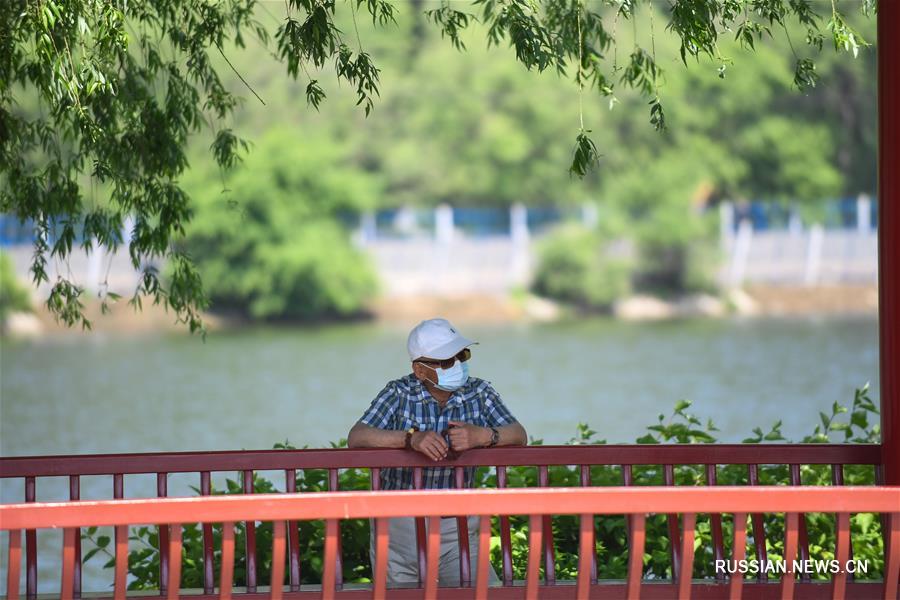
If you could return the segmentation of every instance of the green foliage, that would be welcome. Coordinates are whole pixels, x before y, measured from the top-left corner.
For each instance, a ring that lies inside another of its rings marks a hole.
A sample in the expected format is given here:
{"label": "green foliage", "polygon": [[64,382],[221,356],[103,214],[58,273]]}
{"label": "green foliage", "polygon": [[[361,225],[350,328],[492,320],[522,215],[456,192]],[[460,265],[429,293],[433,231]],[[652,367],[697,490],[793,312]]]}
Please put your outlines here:
{"label": "green foliage", "polygon": [[575,304],[585,309],[607,309],[616,300],[628,294],[630,290],[631,268],[625,260],[607,256],[607,245],[600,234],[577,225],[570,225],[559,228],[542,241],[539,251],[539,260],[533,287],[536,293]]}
{"label": "green foliage", "polygon": [[[843,437],[845,442],[878,443],[878,427],[869,425],[868,419],[878,412],[866,386],[857,389],[850,411],[836,402],[830,417],[823,415],[823,424],[802,442],[831,442],[830,433]],[[679,400],[670,416],[661,415],[637,443],[714,443],[717,429],[709,419],[705,425],[689,411],[691,401]],[[628,554],[626,519],[618,514],[595,517],[596,547],[600,579],[625,579]],[[128,589],[141,590],[158,589],[159,552],[157,530],[153,526],[132,529],[128,568],[132,578]],[[870,562],[867,578],[878,579],[884,574],[884,551],[880,520],[870,513],[853,514],[850,521],[854,559]],[[369,521],[344,520],[341,524],[344,582],[371,582],[371,567],[368,560]],[[557,579],[574,579],[577,574],[579,516],[566,515],[552,517]],[[644,560],[644,578],[672,578],[666,515],[649,515]],[[302,583],[321,583],[324,527],[321,521],[301,521],[299,533]],[[202,588],[203,553],[201,528],[197,524],[183,526],[182,588]],[[834,559],[835,523],[834,514],[810,513],[805,515],[812,559],[827,560]],[[695,533],[694,579],[712,579],[715,574],[711,523],[708,515],[698,515]],[[528,517],[510,517],[514,578],[524,580],[528,556]],[[764,514],[767,560],[780,560],[783,555],[784,515]],[[266,586],[271,566],[271,522],[257,525],[257,582]],[[114,566],[107,536],[98,535],[97,527],[85,531],[86,562],[99,553],[109,558],[106,569]],[[680,486],[707,485],[704,465],[677,465],[674,469],[675,483]],[[308,470],[297,475],[296,485],[299,492],[328,491],[326,471]],[[622,486],[622,470],[616,466],[591,466],[591,486]],[[831,486],[831,468],[826,465],[801,465],[801,480],[804,485]],[[571,487],[580,486],[580,467],[549,467],[550,486]],[[370,486],[368,470],[346,469],[339,473],[340,490],[367,490]],[[508,487],[538,487],[538,473],[535,467],[508,467]],[[244,523],[236,524],[235,586],[246,584]],[[664,485],[664,474],[661,465],[633,467],[633,485]],[[785,485],[790,482],[786,465],[758,465],[760,485]],[[718,485],[749,485],[746,466],[729,465],[718,468]],[[875,480],[872,466],[846,466],[843,473],[846,485],[873,485]],[[579,423],[570,444],[605,444],[588,425]],[[499,524],[495,518],[491,543],[491,561],[496,571],[502,570]],[[776,423],[766,435],[758,427],[746,442],[785,441]],[[476,469],[475,487],[496,487],[496,476],[486,467]],[[731,515],[724,515],[722,521],[726,555],[730,555],[734,524]],[[221,527],[213,524],[215,573],[220,571]],[[254,492],[271,493],[278,491],[273,483],[255,474]],[[213,490],[214,494],[239,494],[242,490],[239,477],[228,480],[225,490]],[[288,441],[276,443],[276,449],[294,449]],[[849,422],[838,420],[841,414],[850,414]],[[344,439],[331,447],[345,447]],[[814,574],[813,578],[827,578],[827,574]],[[752,546],[746,556],[754,557]]]}
{"label": "green foliage", "polygon": [[[201,129],[210,129],[214,140],[209,153],[221,168],[233,168],[245,143],[229,124],[239,100],[224,82],[235,68],[225,53],[242,48],[251,36],[292,78],[304,78],[307,103],[318,110],[327,94],[310,72],[331,69],[368,116],[381,92],[381,72],[362,42],[355,11],[366,10],[379,41],[397,41],[393,28],[398,10],[387,0],[288,0],[278,16],[254,0],[230,0],[214,3],[167,0],[150,3],[108,2],[104,0],[9,0],[0,6],[0,91],[0,211],[36,223],[32,272],[37,283],[48,283],[47,260],[66,260],[79,233],[112,252],[122,243],[121,227],[128,216],[135,220],[128,247],[134,268],[143,272],[131,302],[138,308],[143,294],[168,307],[194,332],[203,328],[200,313],[207,302],[190,255],[178,254],[179,242],[194,213],[193,202],[178,182],[187,167],[187,144]],[[715,62],[720,77],[732,60],[723,54],[734,31],[747,49],[756,51],[763,37],[789,44],[795,71],[788,79],[804,89],[815,83],[824,40],[830,38],[836,50],[856,55],[866,46],[860,25],[832,3],[830,17],[820,14],[821,5],[796,0],[680,0],[659,13],[666,26],[654,29],[652,3],[611,0],[587,4],[565,0],[477,0],[472,3],[476,16],[444,3],[426,14],[456,49],[465,48],[465,37],[479,21],[478,35],[492,46],[510,46],[517,61],[529,71],[544,71],[571,78],[615,104],[618,85],[625,96],[632,89],[650,104],[650,123],[661,132],[678,116],[661,99],[681,96],[661,70],[669,43],[687,66],[689,58]],[[67,325],[85,324],[79,283],[64,277],[52,284],[47,308]],[[588,138],[582,117],[574,153],[537,150],[584,177],[596,163],[596,148],[612,146]],[[500,123],[506,133],[486,144],[500,162],[520,162],[530,154],[523,127]],[[412,91],[429,80],[442,79],[468,94],[474,91],[437,66],[412,84]],[[462,180],[472,183],[476,201],[497,196],[467,173]],[[177,262],[166,279],[147,265],[161,259]],[[471,147],[482,142],[463,128],[455,133]],[[416,159],[423,154],[421,143],[401,149]],[[507,188],[516,186],[515,173],[499,178]],[[859,4],[866,18],[873,12],[872,1]],[[639,21],[643,32],[649,28],[649,44],[637,36]],[[805,48],[791,41],[791,31],[807,41]],[[625,66],[618,64],[619,49],[630,57]],[[452,183],[438,185],[438,194],[454,189]],[[478,157],[459,153],[470,167]],[[565,127],[549,128],[555,141]],[[240,83],[263,100],[236,71]],[[421,171],[426,181],[434,181],[435,172]],[[480,114],[484,104],[476,101],[473,113]],[[345,35],[350,21],[355,36]],[[560,112],[554,103],[544,109]],[[412,43],[421,43],[421,30]]]}
{"label": "green foliage", "polygon": [[12,312],[31,311],[31,305],[30,296],[27,289],[17,280],[12,261],[7,253],[0,251],[0,323]]}
{"label": "green foliage", "polygon": [[254,319],[336,317],[351,316],[361,311],[375,292],[376,278],[364,255],[351,246],[348,232],[338,219],[359,213],[378,183],[362,173],[348,174],[341,167],[342,149],[324,140],[312,140],[288,129],[263,136],[254,152],[228,176],[226,191],[220,191],[219,173],[194,171],[184,185],[195,192],[195,216],[183,246],[196,264],[214,309],[234,310]]}

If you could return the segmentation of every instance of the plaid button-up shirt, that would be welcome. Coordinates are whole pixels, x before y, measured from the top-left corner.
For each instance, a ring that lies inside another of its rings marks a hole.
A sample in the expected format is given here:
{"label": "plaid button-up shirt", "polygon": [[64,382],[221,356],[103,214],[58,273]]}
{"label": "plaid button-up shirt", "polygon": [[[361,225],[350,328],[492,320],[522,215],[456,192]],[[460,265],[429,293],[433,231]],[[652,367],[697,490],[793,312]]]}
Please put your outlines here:
{"label": "plaid button-up shirt", "polygon": [[[500,427],[516,422],[515,417],[511,414],[489,382],[470,376],[465,384],[452,393],[443,409],[413,373],[402,378],[390,381],[372,402],[359,421],[366,425],[387,430],[407,430],[413,426],[422,431],[435,431],[439,433],[448,428],[449,421],[461,421],[484,427]],[[413,485],[412,468],[383,468],[381,472],[381,489],[411,489]],[[450,467],[425,467],[423,471],[423,487],[433,489],[454,488],[454,470]],[[471,487],[475,467],[466,467],[465,472],[465,486]]]}

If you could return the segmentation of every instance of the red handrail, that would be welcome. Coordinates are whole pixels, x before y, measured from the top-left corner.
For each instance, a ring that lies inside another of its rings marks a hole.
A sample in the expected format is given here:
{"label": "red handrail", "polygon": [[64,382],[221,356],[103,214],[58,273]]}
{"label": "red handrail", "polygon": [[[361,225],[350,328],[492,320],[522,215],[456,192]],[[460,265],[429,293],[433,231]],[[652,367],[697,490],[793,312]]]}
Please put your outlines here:
{"label": "red handrail", "polygon": [[[440,529],[436,516],[450,512],[485,516],[526,514],[530,516],[530,539],[525,598],[535,598],[549,587],[541,587],[537,577],[542,555],[543,515],[580,514],[592,520],[595,514],[632,514],[627,597],[637,597],[645,584],[641,580],[645,514],[682,514],[681,572],[675,590],[677,597],[688,597],[697,585],[689,579],[694,559],[693,532],[697,513],[736,514],[736,539],[744,538],[746,513],[786,513],[785,559],[790,564],[797,554],[798,512],[837,512],[838,520],[835,555],[846,561],[849,538],[848,513],[876,512],[892,516],[884,578],[878,597],[896,598],[900,561],[900,487],[845,487],[841,488],[770,486],[743,487],[725,486],[714,488],[662,487],[558,488],[487,490],[439,490],[379,492],[335,492],[125,500],[0,505],[0,529],[9,530],[9,555],[8,597],[18,598],[18,560],[21,550],[21,529],[65,528],[61,595],[71,598],[74,575],[76,527],[123,526],[152,523],[170,524],[170,557],[181,556],[181,522],[225,523],[220,597],[230,597],[233,554],[232,522],[245,520],[274,521],[273,570],[270,597],[281,598],[286,543],[284,521],[326,519],[325,559],[321,598],[336,597],[337,523],[342,519],[376,518],[378,522],[378,548],[386,549],[388,532],[384,518],[406,516],[430,519],[425,586],[426,598],[434,598]],[[587,598],[591,591],[589,560],[581,560],[576,587],[557,587],[563,597]],[[465,591],[465,597],[487,597],[486,552],[481,552],[476,587]],[[385,597],[383,551],[375,568],[375,587],[365,594]],[[168,598],[179,597],[180,560],[171,561]],[[794,597],[795,577],[787,573],[776,590],[780,597]],[[844,575],[836,575],[831,582],[832,597],[843,597],[849,585]],[[739,597],[744,586],[741,577],[733,575],[728,589],[732,597]],[[485,550],[489,531],[483,518],[478,543]],[[116,566],[124,565],[127,551],[116,544]],[[124,578],[116,578],[115,597],[124,598]],[[872,593],[875,587],[856,583],[854,589]],[[733,558],[738,558],[744,545],[736,542]],[[771,593],[763,593],[758,597],[772,597],[777,588],[768,586]],[[723,595],[726,587],[720,583],[718,588]]]}
{"label": "red handrail", "polygon": [[391,449],[324,449],[149,453],[0,457],[0,478],[12,478],[52,476],[124,474],[251,470],[322,469],[389,467],[478,466],[626,465],[823,464],[880,465],[881,447],[875,444],[616,444],[612,445],[566,445],[511,447],[469,450],[454,460],[434,462],[417,453]]}

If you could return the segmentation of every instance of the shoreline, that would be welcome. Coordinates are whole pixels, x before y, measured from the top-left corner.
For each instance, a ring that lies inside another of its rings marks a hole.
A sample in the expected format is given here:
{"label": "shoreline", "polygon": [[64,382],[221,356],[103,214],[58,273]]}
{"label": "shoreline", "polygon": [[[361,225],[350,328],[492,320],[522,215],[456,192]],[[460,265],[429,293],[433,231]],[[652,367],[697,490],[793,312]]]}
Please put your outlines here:
{"label": "shoreline", "polygon": [[[717,319],[739,317],[766,318],[811,318],[878,317],[878,288],[873,285],[837,285],[806,287],[768,286],[754,285],[724,293],[720,296],[696,294],[668,300],[644,294],[630,296],[616,303],[609,312],[587,311],[529,294],[488,294],[449,296],[410,296],[378,298],[371,303],[367,313],[356,318],[307,321],[254,322],[243,318],[215,313],[203,314],[208,331],[228,331],[275,323],[298,328],[353,323],[409,324],[439,314],[455,322],[481,324],[547,323],[601,317],[633,322],[640,322],[700,318]],[[175,323],[174,315],[160,306],[147,303],[139,314],[123,300],[105,315],[101,314],[99,303],[86,303],[85,312],[94,329],[83,332],[80,327],[69,328],[56,322],[43,305],[38,305],[32,313],[13,313],[3,325],[3,338],[38,338],[48,336],[81,335],[93,333],[133,335],[160,334],[186,332],[186,325]]]}

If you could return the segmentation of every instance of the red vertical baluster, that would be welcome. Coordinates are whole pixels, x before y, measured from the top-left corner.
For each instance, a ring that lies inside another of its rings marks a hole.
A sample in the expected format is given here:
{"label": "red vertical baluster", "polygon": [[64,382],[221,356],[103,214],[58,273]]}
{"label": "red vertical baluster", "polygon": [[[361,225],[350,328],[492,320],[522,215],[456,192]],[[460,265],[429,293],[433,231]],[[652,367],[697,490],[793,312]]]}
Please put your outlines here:
{"label": "red vertical baluster", "polygon": [[[844,486],[843,465],[839,464],[832,464],[832,484],[835,486]],[[852,536],[851,535],[848,547],[848,560],[853,560]],[[849,581],[854,581],[854,573],[848,573]],[[801,534],[805,528],[801,527]]]}
{"label": "red vertical baluster", "polygon": [[[287,524],[288,529],[287,533],[288,537],[289,553],[289,573],[290,591],[298,591],[300,586],[300,562],[299,539],[299,525],[297,521],[289,521]],[[285,475],[286,493],[296,493],[296,471],[293,469],[285,469]]]}
{"label": "red vertical baluster", "polygon": [[696,520],[696,514],[692,513],[685,513],[682,518],[683,524],[682,543],[680,551],[681,559],[681,569],[679,573],[678,580],[679,598],[690,598],[692,586],[692,572],[694,557],[694,540]]}
{"label": "red vertical baluster", "polygon": [[[160,558],[159,576],[160,594],[165,595],[167,591],[169,566],[169,529],[167,525],[158,525],[158,531]],[[167,496],[167,473],[157,473],[157,496],[162,498]]]}
{"label": "red vertical baluster", "polygon": [[[245,521],[245,552],[246,582],[247,592],[252,593],[256,592],[257,583],[256,572],[256,523],[252,520]],[[244,494],[254,494],[254,474],[252,470],[246,470],[242,472],[242,486]]]}
{"label": "red vertical baluster", "polygon": [[[205,594],[212,594],[214,590],[214,578],[213,539],[212,523],[202,523],[203,556],[204,578],[203,588]],[[201,496],[207,496],[211,495],[211,475],[209,471],[203,471],[200,473],[201,479]]]}
{"label": "red vertical baluster", "polygon": [[631,599],[636,599],[640,597],[643,566],[643,558],[645,543],[645,514],[637,514],[631,515],[629,531],[629,551],[628,578],[626,588],[626,598]]}
{"label": "red vertical baluster", "polygon": [[[335,566],[336,588],[341,589],[343,584],[342,561],[342,543],[340,533],[340,523],[336,521],[334,526],[338,527],[336,564]],[[334,492],[339,491],[339,484],[338,469],[329,469],[329,490]]]}
{"label": "red vertical baluster", "polygon": [[841,512],[836,515],[836,543],[835,558],[840,566],[839,572],[833,575],[832,582],[832,596],[833,600],[844,600],[846,593],[847,573],[844,568],[851,556],[851,539],[850,532],[849,513]]}
{"label": "red vertical baluster", "polygon": [[[880,519],[882,528],[883,544],[886,552],[890,546],[889,533],[891,529],[890,516],[888,513],[880,513]],[[875,484],[880,486],[884,486],[884,471],[881,465],[874,465]]]}
{"label": "red vertical baluster", "polygon": [[887,515],[887,518],[889,526],[886,531],[885,562],[883,600],[896,599],[898,596],[898,583],[900,583],[900,512],[895,512]]}
{"label": "red vertical baluster", "polygon": [[590,586],[593,581],[593,570],[595,563],[593,559],[595,551],[594,533],[594,516],[591,514],[581,514],[580,519],[579,551],[577,583],[576,584],[576,597],[580,600],[587,600],[590,595]]}
{"label": "red vertical baluster", "polygon": [[19,600],[19,595],[21,560],[21,548],[22,538],[21,531],[17,529],[9,531],[8,544],[7,598],[7,600]]}
{"label": "red vertical baluster", "polygon": [[180,595],[181,576],[182,562],[181,558],[182,552],[182,523],[169,524],[169,555],[172,559],[170,565],[167,589],[167,598],[170,600],[177,600]]}
{"label": "red vertical baluster", "polygon": [[[747,515],[744,513],[734,513],[734,539],[732,553],[732,558],[733,564],[738,564],[745,559],[746,553],[746,525]],[[740,600],[742,596],[743,575],[738,569],[731,577],[729,588],[729,600]]]}
{"label": "red vertical baluster", "polygon": [[220,582],[220,591],[219,596],[220,600],[230,600],[232,596],[235,545],[234,540],[234,523],[225,521],[222,525],[222,546],[221,559]]}
{"label": "red vertical baluster", "polygon": [[[503,573],[502,577],[504,586],[512,586],[513,582],[510,521],[508,515],[500,515],[499,518]],[[496,466],[498,488],[502,489],[507,487],[507,472],[505,466]]]}
{"label": "red vertical baluster", "polygon": [[[114,536],[116,567],[114,574],[114,586],[120,587],[124,590],[126,586],[127,576],[128,552],[128,525],[119,525],[114,527]],[[113,475],[113,495],[114,499],[120,499],[124,498],[124,474],[118,473]],[[124,556],[123,561],[119,560],[120,551]]]}
{"label": "red vertical baluster", "polygon": [[[590,580],[591,584],[596,584],[598,580],[597,565],[597,559],[595,545],[592,545],[590,549],[590,555],[591,559],[590,568]],[[582,487],[590,487],[591,485],[590,465],[580,465],[580,483]],[[594,521],[592,516],[591,526],[592,536],[594,531]]]}
{"label": "red vertical baluster", "polygon": [[[468,522],[467,515],[460,515],[456,517],[459,555],[460,559],[459,566],[461,587],[471,587],[471,581],[470,566],[471,568],[469,541]],[[454,467],[455,485],[457,489],[465,489],[464,467]]]}
{"label": "red vertical baluster", "polygon": [[115,600],[125,600],[126,596],[127,586],[128,552],[128,544],[127,525],[116,526],[115,556],[114,587],[114,596]]}
{"label": "red vertical baluster", "polygon": [[487,515],[482,515],[480,519],[479,528],[479,552],[478,557],[476,583],[476,600],[486,600],[490,575],[490,548],[491,526],[491,518]]}
{"label": "red vertical baluster", "polygon": [[[552,529],[552,515],[542,515],[542,531],[544,556],[545,574],[545,582],[549,585],[555,584],[555,562],[554,543]],[[539,466],[539,487],[549,487],[549,474],[547,466]]]}
{"label": "red vertical baluster", "polygon": [[[37,554],[36,531],[32,529],[25,532],[26,574],[26,597],[30,599],[36,597],[37,593]],[[25,503],[35,502],[36,498],[36,484],[35,477],[25,477]]]}
{"label": "red vertical baluster", "polygon": [[791,567],[797,556],[798,536],[798,514],[793,512],[785,514],[785,526],[784,559],[788,566],[788,570],[781,576],[781,596],[782,600],[790,600],[794,597],[795,581],[795,575]]}
{"label": "red vertical baluster", "polygon": [[[376,547],[376,552],[373,576],[373,598],[376,600],[384,600],[386,593],[386,578],[387,558],[388,548],[387,543],[389,532],[389,520],[385,518],[370,519],[371,525],[375,529]],[[380,468],[374,467],[370,469],[370,486],[373,491],[378,491],[381,489]],[[384,539],[385,545],[383,549],[381,545]]]}
{"label": "red vertical baluster", "polygon": [[75,550],[75,530],[72,528],[65,528],[63,534],[62,564],[61,587],[61,598],[68,599],[73,597],[74,568]]}
{"label": "red vertical baluster", "polygon": [[[633,485],[633,480],[632,465],[622,465],[622,470],[623,486],[629,487]],[[629,532],[631,530],[632,520],[632,515],[625,515],[626,528]],[[629,542],[630,544],[630,537]]]}
{"label": "red vertical baluster", "polygon": [[[669,537],[669,546],[673,580],[677,581],[680,574],[681,555],[680,548],[680,534],[677,514],[667,514],[667,521]],[[668,464],[664,466],[664,482],[666,486],[674,487],[674,470],[673,465]]]}
{"label": "red vertical baluster", "polygon": [[525,596],[526,600],[537,600],[539,597],[539,574],[541,558],[543,520],[540,515],[529,515],[529,551],[526,578],[526,591]]}
{"label": "red vertical baluster", "polygon": [[[799,557],[801,561],[809,560],[809,550],[808,533],[804,513],[798,513],[799,525]],[[799,464],[790,464],[790,484],[793,486],[801,486],[802,484]],[[806,581],[811,581],[811,576],[805,569],[801,574],[801,580]]]}
{"label": "red vertical baluster", "polygon": [[283,589],[285,565],[286,528],[284,521],[273,521],[273,539],[271,568],[270,585],[270,598],[273,600],[281,600],[283,593]]}
{"label": "red vertical baluster", "polygon": [[[715,513],[710,515],[710,520],[714,552],[714,560],[724,560],[725,556],[724,543],[724,539],[722,527],[722,514]],[[709,463],[706,467],[706,481],[708,486],[713,487],[717,486],[717,465]],[[725,571],[720,572],[716,571],[715,578],[722,583],[725,579]]]}
{"label": "red vertical baluster", "polygon": [[[73,588],[73,595],[76,599],[81,597],[82,579],[82,553],[81,532],[81,528],[75,528],[75,566]],[[80,500],[80,477],[72,474],[69,478],[70,489],[69,493],[71,502]]]}
{"label": "red vertical baluster", "polygon": [[[756,556],[756,558],[761,565],[767,558],[764,523],[762,514],[756,513],[751,514],[751,520]],[[750,485],[755,486],[759,484],[758,475],[758,465],[752,464],[748,466]],[[760,569],[757,579],[762,582],[768,580],[768,574],[764,569]]]}
{"label": "red vertical baluster", "polygon": [[322,586],[322,596],[323,600],[333,600],[335,595],[336,567],[339,532],[337,519],[326,519],[326,525],[325,554],[323,567]]}
{"label": "red vertical baluster", "polygon": [[373,491],[377,491],[381,489],[380,468],[374,467],[370,469],[370,487]]}
{"label": "red vertical baluster", "polygon": [[389,520],[386,518],[375,518],[376,536],[376,549],[374,571],[373,576],[374,580],[373,595],[374,600],[386,600],[386,590],[387,568],[389,545]]}
{"label": "red vertical baluster", "polygon": [[[416,533],[416,540],[418,561],[419,579],[419,585],[424,588],[425,582],[426,560],[425,522],[423,517],[419,517],[415,519]],[[423,485],[423,472],[421,467],[413,467],[413,484],[415,489],[422,489]]]}
{"label": "red vertical baluster", "polygon": [[428,521],[427,544],[427,562],[424,592],[425,598],[432,599],[436,597],[439,578],[440,543],[441,531],[441,516],[429,516]]}

